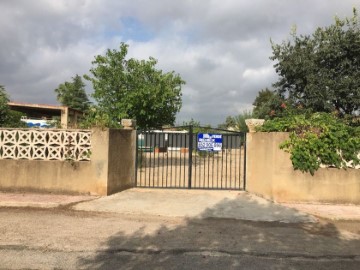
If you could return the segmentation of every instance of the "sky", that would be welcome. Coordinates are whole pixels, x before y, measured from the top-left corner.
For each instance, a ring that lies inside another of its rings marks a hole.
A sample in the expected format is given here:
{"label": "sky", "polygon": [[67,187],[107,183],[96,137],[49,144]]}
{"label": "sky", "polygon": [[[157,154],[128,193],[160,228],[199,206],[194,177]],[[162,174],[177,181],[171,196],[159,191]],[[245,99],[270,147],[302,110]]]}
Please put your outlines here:
{"label": "sky", "polygon": [[[271,86],[278,77],[273,67],[275,63],[269,59],[272,53],[270,40],[279,43],[289,38],[289,33],[296,24],[297,34],[310,34],[318,27],[330,25],[336,16],[341,18],[351,17],[353,6],[360,10],[360,0],[189,0],[32,0],[0,0],[0,85],[4,85],[12,101],[31,103],[58,104],[54,90],[60,84],[69,80],[77,74],[81,75],[88,74],[95,55],[104,54],[108,48],[117,50],[122,41],[129,45],[128,57],[147,59],[151,56],[158,60],[157,68],[165,72],[176,71],[186,82],[182,89],[183,105],[176,121],[178,125],[191,119],[215,126],[224,122],[227,116],[234,116],[246,110],[251,110],[253,101],[260,90]],[[93,91],[90,82],[87,82],[86,90],[90,96]]]}

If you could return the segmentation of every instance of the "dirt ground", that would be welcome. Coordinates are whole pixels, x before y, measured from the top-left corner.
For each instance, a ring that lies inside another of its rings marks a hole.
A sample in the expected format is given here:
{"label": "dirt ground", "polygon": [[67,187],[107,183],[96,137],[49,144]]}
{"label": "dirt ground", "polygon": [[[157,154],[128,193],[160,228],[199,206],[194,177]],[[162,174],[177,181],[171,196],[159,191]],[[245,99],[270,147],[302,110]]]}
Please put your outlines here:
{"label": "dirt ground", "polygon": [[[129,234],[133,233],[141,228],[144,235],[152,233],[163,226],[169,229],[173,229],[177,227],[192,224],[208,224],[211,231],[218,223],[229,228],[235,225],[245,224],[261,228],[286,228],[303,230],[313,235],[323,235],[332,236],[347,235],[351,234],[353,239],[360,239],[360,220],[331,220],[323,218],[318,218],[318,223],[290,223],[234,220],[222,219],[191,219],[176,217],[171,217],[144,215],[122,214],[102,212],[76,211],[72,209],[72,203],[54,208],[12,207],[0,207],[0,226],[1,244],[5,241],[15,241],[18,237],[11,239],[12,232],[16,231],[20,232],[19,236],[27,236],[22,241],[27,239],[36,238],[46,233],[53,232],[61,228],[62,232],[54,233],[55,238],[63,234],[70,236],[78,233],[86,238],[86,231],[83,229],[88,229],[93,226],[98,228],[91,235],[111,234],[120,229]],[[110,226],[116,224],[125,226]],[[13,226],[15,222],[20,226]],[[42,239],[45,243],[48,239]],[[229,232],[232,231],[222,228]],[[146,227],[142,226],[147,223]],[[84,246],[88,245],[84,242]],[[55,226],[48,226],[51,224]],[[85,227],[80,224],[86,225]]]}
{"label": "dirt ground", "polygon": [[0,269],[144,269],[145,266],[152,269],[239,269],[239,263],[247,269],[357,269],[360,261],[360,222],[322,220],[317,223],[307,223],[289,224],[278,222],[256,222],[226,219],[196,219],[168,218],[156,216],[141,216],[75,211],[64,206],[53,209],[13,208],[0,208]]}
{"label": "dirt ground", "polygon": [[[232,189],[242,189],[243,185],[244,151],[239,149],[228,149],[220,152],[209,153],[207,152],[194,152],[192,159],[192,177],[191,186],[194,188]],[[145,152],[139,153],[138,161],[137,180],[137,186],[142,187],[170,187],[187,188],[189,177],[189,152],[169,151],[165,153]]]}

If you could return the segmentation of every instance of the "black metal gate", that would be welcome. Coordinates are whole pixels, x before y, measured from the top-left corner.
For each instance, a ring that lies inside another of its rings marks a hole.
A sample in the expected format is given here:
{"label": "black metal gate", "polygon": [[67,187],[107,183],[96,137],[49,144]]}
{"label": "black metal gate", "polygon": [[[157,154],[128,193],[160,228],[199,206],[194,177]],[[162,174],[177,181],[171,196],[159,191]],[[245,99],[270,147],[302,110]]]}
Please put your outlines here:
{"label": "black metal gate", "polygon": [[[245,164],[246,160],[245,151],[245,133],[216,129],[204,129],[201,133],[198,127],[196,132],[193,131],[193,127],[180,127],[162,130],[142,131],[138,131],[137,138],[136,187],[165,188],[177,188],[242,190],[245,189]],[[198,138],[198,133],[217,134],[221,135],[222,143],[221,151],[200,151],[197,146]]]}

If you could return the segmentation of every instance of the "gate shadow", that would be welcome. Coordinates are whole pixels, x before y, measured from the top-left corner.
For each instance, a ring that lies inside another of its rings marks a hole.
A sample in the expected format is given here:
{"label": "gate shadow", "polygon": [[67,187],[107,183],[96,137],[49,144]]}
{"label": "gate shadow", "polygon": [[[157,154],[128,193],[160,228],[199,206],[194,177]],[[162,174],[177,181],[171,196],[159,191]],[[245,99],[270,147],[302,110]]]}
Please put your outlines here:
{"label": "gate shadow", "polygon": [[[277,221],[269,222],[260,221],[238,220],[233,218],[222,218],[221,213],[225,217],[237,207],[240,212],[242,206],[232,200],[224,200],[214,206],[205,210],[198,217],[188,218],[181,224],[174,227],[163,225],[154,232],[148,232],[145,225],[131,235],[126,234],[124,228],[119,228],[119,232],[108,239],[105,250],[97,252],[95,257],[87,258],[81,258],[78,262],[79,268],[94,269],[250,269],[298,269],[301,265],[301,269],[358,269],[358,263],[349,259],[360,255],[359,250],[360,244],[359,235],[345,234],[338,229],[332,222],[320,221],[313,223],[300,222],[296,223],[289,223]],[[296,217],[303,216],[298,210],[282,207],[274,208],[269,204],[261,204],[255,201],[250,201],[246,207],[253,207],[262,216],[271,211],[270,216],[275,219],[282,220],[282,216],[292,214]],[[349,260],[347,261],[323,260],[332,256]],[[360,230],[356,232],[360,234]]]}

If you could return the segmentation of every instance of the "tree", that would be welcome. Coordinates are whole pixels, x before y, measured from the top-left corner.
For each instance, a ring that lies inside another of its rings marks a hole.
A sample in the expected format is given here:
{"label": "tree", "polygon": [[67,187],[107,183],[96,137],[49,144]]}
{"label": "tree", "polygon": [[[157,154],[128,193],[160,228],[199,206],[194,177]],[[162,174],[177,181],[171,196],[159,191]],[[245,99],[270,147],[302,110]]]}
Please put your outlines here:
{"label": "tree", "polygon": [[223,129],[230,129],[234,127],[235,125],[235,121],[233,117],[231,116],[227,116],[224,123],[219,124],[218,127],[218,128]]}
{"label": "tree", "polygon": [[8,104],[9,100],[8,96],[3,85],[0,85],[0,126],[4,126],[4,125],[7,121],[9,110]]}
{"label": "tree", "polygon": [[262,119],[266,119],[271,118],[276,115],[276,108],[278,108],[284,101],[276,92],[267,88],[262,90],[261,90],[256,97],[253,103],[254,109],[253,108],[253,113],[254,117]]}
{"label": "tree", "polygon": [[147,60],[138,60],[133,58],[127,59],[128,45],[121,43],[119,50],[112,50],[108,49],[105,55],[98,55],[92,63],[94,67],[90,69],[91,77],[85,74],[84,78],[92,82],[94,90],[93,96],[98,104],[98,109],[99,113],[109,116],[109,126],[118,126],[119,121],[124,118],[131,118],[136,119],[137,125],[141,128],[157,128],[167,125],[173,125],[175,120],[176,113],[180,110],[182,104],[181,95],[181,85],[185,83],[178,74],[172,72],[164,73],[160,70],[156,69],[157,60],[151,57]]}
{"label": "tree", "polygon": [[201,125],[200,121],[194,120],[192,117],[190,121],[183,121],[182,125],[186,131],[190,129],[187,127],[192,126],[193,128],[193,132],[196,133],[204,133],[209,132],[212,128],[210,124]]}
{"label": "tree", "polygon": [[76,109],[82,111],[86,111],[89,107],[90,102],[87,95],[85,91],[85,85],[80,76],[76,74],[76,76],[72,78],[72,82],[65,82],[61,84],[54,90],[57,94],[57,99],[62,105],[67,106],[73,109]]}
{"label": "tree", "polygon": [[332,112],[336,111],[339,115],[358,115],[360,107],[360,26],[356,10],[354,9],[352,18],[343,20],[336,18],[335,23],[327,27],[319,28],[311,35],[303,35],[297,36],[295,31],[291,34],[292,40],[276,44],[272,43],[273,55],[270,59],[278,61],[274,66],[280,77],[274,86],[279,94],[288,101],[290,105],[294,107],[299,106],[310,109],[316,112]]}
{"label": "tree", "polygon": [[8,94],[7,94],[4,86],[0,84],[0,127],[9,127],[13,128],[18,127],[25,127],[26,125],[25,123],[21,121],[22,114],[19,112],[14,111],[10,110],[9,105],[8,107],[9,98]]}
{"label": "tree", "polygon": [[183,121],[182,126],[188,126],[199,127],[201,126],[200,121],[194,120],[192,117],[190,121]]}
{"label": "tree", "polygon": [[253,113],[250,111],[244,110],[243,112],[234,117],[235,125],[235,130],[243,132],[248,132],[248,128],[245,122],[246,118],[247,119],[253,118]]}
{"label": "tree", "polygon": [[235,130],[235,131],[248,132],[248,130],[247,126],[245,122],[246,119],[249,119],[253,117],[253,113],[250,111],[244,110],[243,112],[238,115],[234,116],[227,116],[225,123],[218,125],[218,128],[224,129]]}

